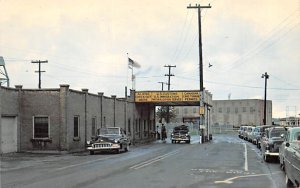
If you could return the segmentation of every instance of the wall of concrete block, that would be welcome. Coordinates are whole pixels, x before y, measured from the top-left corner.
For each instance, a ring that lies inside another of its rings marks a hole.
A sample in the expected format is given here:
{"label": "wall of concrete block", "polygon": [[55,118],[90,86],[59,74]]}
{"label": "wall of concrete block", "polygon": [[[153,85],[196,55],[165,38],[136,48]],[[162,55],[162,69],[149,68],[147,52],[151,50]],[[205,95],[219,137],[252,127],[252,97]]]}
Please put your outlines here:
{"label": "wall of concrete block", "polygon": [[[20,144],[21,151],[32,150],[38,150],[46,148],[50,150],[56,150],[60,149],[59,142],[59,136],[60,132],[59,127],[60,123],[59,119],[60,115],[59,100],[59,89],[53,90],[21,90],[20,110],[21,118],[20,117],[21,141],[21,146]],[[50,138],[47,140],[33,139],[33,118],[36,116],[47,116],[49,119],[49,123],[50,131],[49,129]]]}
{"label": "wall of concrete block", "polygon": [[[96,125],[95,130],[102,127],[116,126],[124,128],[135,143],[136,142],[149,139],[148,133],[144,135],[144,131],[150,130],[150,120],[154,120],[155,115],[154,110],[154,106],[137,106],[134,102],[132,95],[128,100],[120,99],[115,96],[107,97],[102,93],[94,94],[88,93],[88,89],[83,89],[80,91],[70,89],[68,85],[60,85],[59,89],[48,89],[34,90],[24,89],[20,86],[16,89],[1,87],[0,91],[1,101],[0,111],[2,115],[13,115],[18,116],[18,120],[20,136],[19,151],[42,150],[71,151],[76,151],[85,150],[85,142],[90,139],[92,135],[92,118],[96,118]],[[33,139],[33,116],[45,116],[49,117],[50,125],[50,138],[46,139]],[[74,117],[79,116],[79,136],[74,138]],[[140,126],[136,131],[136,121]]]}
{"label": "wall of concrete block", "polygon": [[[229,125],[233,126],[250,125],[263,125],[264,107],[264,100],[252,99],[245,100],[213,100],[212,119],[212,125]],[[272,101],[267,101],[267,124],[272,124]]]}

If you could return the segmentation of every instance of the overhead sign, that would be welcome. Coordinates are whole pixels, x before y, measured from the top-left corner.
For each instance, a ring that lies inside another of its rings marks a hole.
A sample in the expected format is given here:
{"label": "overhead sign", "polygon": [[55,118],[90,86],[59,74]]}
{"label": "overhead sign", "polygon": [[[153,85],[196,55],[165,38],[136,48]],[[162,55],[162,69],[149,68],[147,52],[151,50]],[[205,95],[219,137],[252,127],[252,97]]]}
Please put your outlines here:
{"label": "overhead sign", "polygon": [[139,91],[135,92],[135,102],[196,102],[200,101],[200,92],[194,91],[163,91],[159,92],[155,91]]}

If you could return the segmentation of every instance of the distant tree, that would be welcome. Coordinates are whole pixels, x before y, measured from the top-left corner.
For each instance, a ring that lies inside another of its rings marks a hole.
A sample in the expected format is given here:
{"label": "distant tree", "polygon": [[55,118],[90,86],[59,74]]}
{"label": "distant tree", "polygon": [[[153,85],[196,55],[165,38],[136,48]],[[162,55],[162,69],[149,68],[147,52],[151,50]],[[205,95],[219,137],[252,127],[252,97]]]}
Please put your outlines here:
{"label": "distant tree", "polygon": [[[162,119],[165,119],[167,122],[167,108],[168,110],[167,106],[162,106],[158,108],[157,107],[156,116],[159,121],[160,123]],[[169,123],[172,119],[176,118],[175,108],[171,106],[169,106],[169,122],[166,123]]]}

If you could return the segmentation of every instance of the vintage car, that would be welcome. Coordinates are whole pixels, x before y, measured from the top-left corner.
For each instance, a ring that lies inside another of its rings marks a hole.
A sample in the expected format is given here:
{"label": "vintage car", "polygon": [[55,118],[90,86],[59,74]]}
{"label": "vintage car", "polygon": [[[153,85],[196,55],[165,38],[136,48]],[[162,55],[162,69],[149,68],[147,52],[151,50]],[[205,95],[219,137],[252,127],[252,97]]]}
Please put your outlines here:
{"label": "vintage car", "polygon": [[257,145],[257,138],[260,134],[260,126],[258,126],[254,128],[251,134],[251,142],[256,145]]}
{"label": "vintage car", "polygon": [[286,133],[286,131],[284,127],[273,127],[266,129],[265,132],[264,131],[263,136],[261,139],[261,147],[262,155],[265,161],[268,162],[269,162],[271,158],[275,157],[278,158],[279,154],[279,148],[283,142],[284,141],[281,135]]}
{"label": "vintage car", "polygon": [[244,133],[245,126],[240,126],[240,129],[238,131],[238,136],[239,138],[243,138],[243,131]]}
{"label": "vintage car", "polygon": [[261,149],[261,140],[264,134],[266,129],[273,127],[275,126],[271,125],[261,125],[263,126],[259,126],[259,130],[258,131],[259,133],[257,134],[256,141],[257,148]]}
{"label": "vintage car", "polygon": [[286,183],[287,187],[292,187],[297,186],[295,187],[300,187],[300,127],[294,127],[288,129],[286,134],[284,137],[284,141],[281,146],[279,151],[280,155],[279,154],[280,161],[280,165],[283,170],[285,170],[286,176]]}
{"label": "vintage car", "polygon": [[190,139],[191,139],[190,137],[189,130],[188,126],[182,125],[180,126],[178,126],[174,127],[173,132],[171,134],[171,142],[174,143],[180,143],[181,141],[185,141],[186,143],[190,143]]}
{"label": "vintage car", "polygon": [[128,151],[131,144],[130,140],[126,135],[123,129],[119,127],[106,127],[108,128],[103,128],[99,129],[99,135],[98,135],[91,140],[87,142],[87,149],[90,153],[92,155],[97,151],[115,151],[119,153],[123,150],[124,152]]}
{"label": "vintage car", "polygon": [[248,126],[245,132],[245,138],[244,139],[250,142],[252,142],[252,136],[253,130],[256,128],[252,126]]}

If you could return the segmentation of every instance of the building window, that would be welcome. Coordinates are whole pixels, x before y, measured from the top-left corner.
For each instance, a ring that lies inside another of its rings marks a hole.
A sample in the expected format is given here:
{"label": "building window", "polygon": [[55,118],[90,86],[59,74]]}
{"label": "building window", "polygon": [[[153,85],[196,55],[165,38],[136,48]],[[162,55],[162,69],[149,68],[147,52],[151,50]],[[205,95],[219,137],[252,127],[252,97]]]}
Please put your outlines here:
{"label": "building window", "polygon": [[96,117],[93,117],[92,120],[92,136],[95,136],[96,130]]}
{"label": "building window", "polygon": [[179,114],[179,109],[177,108],[175,113],[178,114]]}
{"label": "building window", "polygon": [[128,119],[128,133],[131,133],[131,121],[132,120]]}
{"label": "building window", "polygon": [[187,114],[188,113],[188,109],[186,108],[184,108],[184,113]]}
{"label": "building window", "polygon": [[227,113],[230,113],[230,107],[227,107]]}
{"label": "building window", "polygon": [[41,116],[39,117],[34,117],[33,120],[33,132],[34,130],[33,134],[33,137],[36,138],[49,138],[49,118],[46,116]]}
{"label": "building window", "polygon": [[193,108],[193,112],[195,115],[196,111],[196,108]]}
{"label": "building window", "polygon": [[105,128],[106,126],[106,117],[104,115],[103,122]]}
{"label": "building window", "polygon": [[243,112],[246,112],[246,107],[243,107]]}
{"label": "building window", "polygon": [[238,113],[238,107],[235,108],[235,113]]}
{"label": "building window", "polygon": [[136,122],[135,127],[136,129],[135,131],[137,134],[138,130],[138,119],[136,119]]}
{"label": "building window", "polygon": [[222,113],[222,108],[219,108],[219,113]]}
{"label": "building window", "polygon": [[78,138],[79,136],[79,116],[74,116],[74,138]]}

